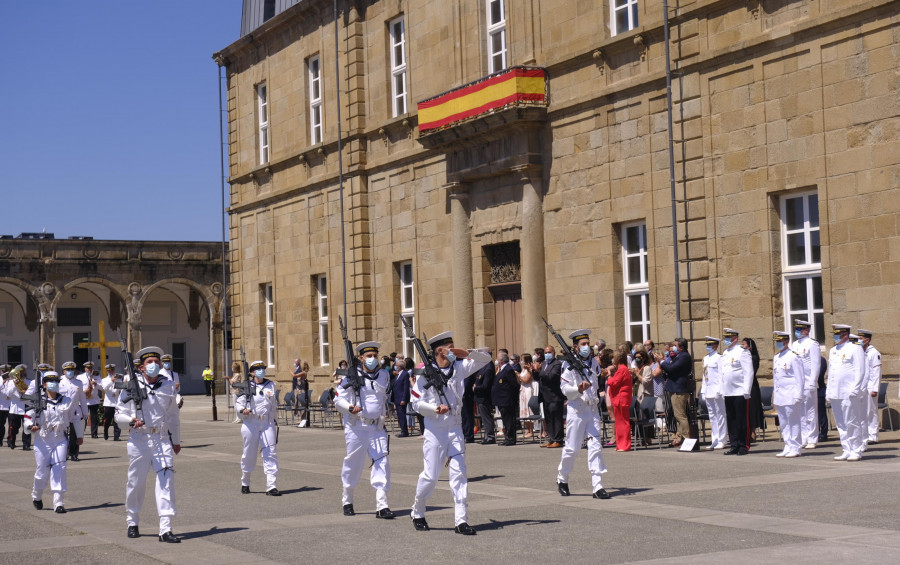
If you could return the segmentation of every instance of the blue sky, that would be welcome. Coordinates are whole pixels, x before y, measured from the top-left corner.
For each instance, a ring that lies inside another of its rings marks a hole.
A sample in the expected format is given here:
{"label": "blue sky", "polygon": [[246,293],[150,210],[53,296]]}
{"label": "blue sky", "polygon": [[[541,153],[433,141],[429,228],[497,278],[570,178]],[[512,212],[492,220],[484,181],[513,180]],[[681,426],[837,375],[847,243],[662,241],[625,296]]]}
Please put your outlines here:
{"label": "blue sky", "polygon": [[40,1],[0,0],[0,53],[0,78],[0,234],[42,231],[52,232],[59,238],[85,234],[100,239],[177,240],[221,240],[221,222],[218,93],[218,70],[210,55],[239,38],[242,0],[58,0]]}

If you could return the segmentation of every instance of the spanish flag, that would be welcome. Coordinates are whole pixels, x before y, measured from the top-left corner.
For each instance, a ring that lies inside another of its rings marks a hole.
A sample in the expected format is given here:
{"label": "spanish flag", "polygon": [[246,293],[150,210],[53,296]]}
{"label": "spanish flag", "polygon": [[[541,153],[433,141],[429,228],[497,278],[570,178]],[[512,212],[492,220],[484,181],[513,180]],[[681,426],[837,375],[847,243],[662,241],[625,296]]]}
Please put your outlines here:
{"label": "spanish flag", "polygon": [[547,105],[546,70],[539,68],[513,67],[417,104],[420,135],[439,130],[461,121],[512,105]]}

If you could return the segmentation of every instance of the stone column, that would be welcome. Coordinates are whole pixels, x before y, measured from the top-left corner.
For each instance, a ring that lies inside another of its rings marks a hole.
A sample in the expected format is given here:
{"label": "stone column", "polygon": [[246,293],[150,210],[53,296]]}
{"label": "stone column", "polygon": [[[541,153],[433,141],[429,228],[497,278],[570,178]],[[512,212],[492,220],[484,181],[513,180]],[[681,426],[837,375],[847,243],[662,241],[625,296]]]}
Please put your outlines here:
{"label": "stone column", "polygon": [[218,320],[210,323],[209,348],[209,357],[208,362],[213,372],[216,382],[216,389],[220,392],[225,390],[224,378],[229,372],[225,366],[223,357],[224,339],[224,323]]}
{"label": "stone column", "polygon": [[39,362],[44,362],[56,367],[55,344],[55,339],[56,319],[52,317],[41,317],[40,324],[40,347]]}
{"label": "stone column", "polygon": [[474,291],[472,267],[471,237],[469,223],[469,186],[463,183],[450,183],[446,187],[450,203],[451,229],[451,249],[454,315],[453,324],[454,338],[456,346],[466,348],[475,347],[474,328]]}
{"label": "stone column", "polygon": [[543,193],[541,170],[539,166],[530,165],[516,168],[512,171],[519,175],[522,186],[522,227],[520,244],[521,256],[521,282],[523,306],[523,338],[526,349],[549,343],[546,328],[541,319],[547,315],[547,300],[544,251],[543,205],[542,197]]}

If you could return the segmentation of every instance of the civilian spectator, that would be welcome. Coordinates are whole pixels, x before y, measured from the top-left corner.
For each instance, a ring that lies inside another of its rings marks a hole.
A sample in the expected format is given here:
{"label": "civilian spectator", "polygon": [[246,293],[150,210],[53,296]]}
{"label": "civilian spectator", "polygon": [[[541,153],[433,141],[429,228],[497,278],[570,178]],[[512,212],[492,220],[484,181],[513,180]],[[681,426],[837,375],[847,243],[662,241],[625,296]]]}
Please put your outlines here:
{"label": "civilian spectator", "polygon": [[608,393],[610,398],[615,420],[616,451],[631,451],[630,409],[633,398],[633,377],[628,365],[628,360],[624,348],[620,348],[613,356],[613,365],[615,369],[611,377],[607,381]]}

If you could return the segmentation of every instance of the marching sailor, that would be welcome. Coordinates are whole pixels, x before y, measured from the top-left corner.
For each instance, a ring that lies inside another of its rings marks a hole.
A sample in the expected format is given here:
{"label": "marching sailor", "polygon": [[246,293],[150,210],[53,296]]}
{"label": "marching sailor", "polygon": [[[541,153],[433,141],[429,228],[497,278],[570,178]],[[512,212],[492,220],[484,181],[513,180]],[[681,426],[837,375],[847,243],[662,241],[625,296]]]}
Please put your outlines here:
{"label": "marching sailor", "polygon": [[431,338],[428,343],[434,355],[436,366],[447,382],[441,395],[434,386],[430,386],[426,374],[417,375],[411,391],[411,403],[414,411],[424,417],[425,424],[423,449],[424,467],[419,477],[411,513],[415,530],[426,531],[430,529],[425,518],[426,503],[433,491],[444,465],[449,466],[449,483],[454,501],[455,517],[455,532],[464,535],[475,535],[476,531],[467,522],[468,484],[465,457],[465,439],[461,425],[461,406],[466,378],[492,361],[489,355],[476,351],[470,352],[454,347],[452,332],[444,332]]}
{"label": "marching sailor", "polygon": [[100,383],[104,393],[103,400],[104,422],[104,439],[109,440],[109,429],[111,425],[114,427],[114,441],[120,441],[121,429],[115,419],[115,410],[121,391],[115,388],[115,384],[123,377],[115,372],[116,366],[108,363],[105,367],[107,374]]}
{"label": "marching sailor", "polygon": [[866,378],[868,394],[867,402],[864,403],[864,410],[866,426],[864,426],[864,435],[867,429],[866,443],[877,443],[879,430],[878,405],[878,397],[882,372],[881,354],[871,343],[873,332],[865,329],[858,329],[856,333],[860,336],[866,359]]}
{"label": "marching sailor", "polygon": [[[8,419],[9,423],[7,442],[8,447],[13,450],[16,448],[16,440],[23,422],[25,411],[25,403],[22,399],[22,394],[33,390],[35,385],[26,376],[28,368],[24,365],[18,365],[10,372],[9,377],[0,390],[0,395],[5,396],[5,401],[9,403]],[[30,436],[26,435],[23,429],[23,450],[29,450],[30,443],[26,443],[26,439],[30,441]]]}
{"label": "marching sailor", "polygon": [[[46,388],[45,406],[40,416],[36,418],[34,408],[30,407],[25,416],[25,433],[34,435],[33,445],[36,464],[32,495],[33,506],[38,510],[43,509],[42,495],[48,483],[53,494],[53,505],[56,513],[66,513],[62,494],[67,491],[66,480],[67,450],[68,444],[65,434],[72,422],[81,423],[77,405],[72,399],[60,394],[60,380],[56,371],[46,371],[42,378],[43,386],[34,393],[36,398],[43,396]],[[73,429],[77,435],[76,444],[80,445],[83,441],[83,426],[77,424]]]}
{"label": "marching sailor", "polygon": [[[102,402],[100,397],[101,383],[100,377],[93,374],[93,364],[90,360],[83,364],[84,372],[78,375],[78,379],[81,383],[84,393],[85,401],[90,417],[91,437],[96,439],[98,436],[99,414]],[[84,414],[85,419],[88,414]]]}
{"label": "marching sailor", "polygon": [[561,378],[561,391],[568,398],[565,435],[565,444],[558,469],[557,484],[560,495],[570,496],[568,483],[578,452],[587,437],[588,467],[591,475],[593,498],[610,499],[609,495],[602,485],[602,476],[607,470],[602,457],[601,434],[601,426],[598,406],[598,377],[600,373],[599,362],[593,357],[589,338],[591,330],[581,329],[570,333],[575,355],[579,356],[586,367],[586,374],[581,374],[567,362],[563,362]]}
{"label": "marching sailor", "polygon": [[128,388],[119,395],[115,418],[120,427],[130,428],[127,450],[130,459],[126,487],[126,510],[127,534],[130,539],[139,537],[139,519],[145,493],[145,487],[148,471],[152,468],[156,475],[156,500],[159,519],[159,542],[180,543],[180,539],[171,532],[171,520],[176,515],[173,458],[181,451],[180,421],[173,381],[160,373],[162,349],[156,347],[147,347],[137,352],[141,372],[135,374],[143,400],[133,398]]}
{"label": "marching sailor", "polygon": [[[65,396],[71,399],[76,407],[78,417],[70,422],[68,433],[68,452],[69,458],[73,461],[79,461],[79,454],[80,448],[75,439],[84,435],[78,436],[75,428],[79,427],[84,428],[83,419],[87,417],[88,411],[88,407],[85,396],[83,383],[76,375],[75,371],[76,367],[75,363],[71,361],[67,361],[62,366],[64,378],[60,380],[60,393]],[[39,369],[45,365],[41,364]]]}
{"label": "marching sailor", "polygon": [[362,378],[362,385],[358,391],[354,389],[352,377],[345,377],[336,389],[335,408],[344,414],[344,428],[347,454],[343,462],[341,477],[343,488],[342,500],[344,516],[355,516],[353,504],[354,490],[361,476],[367,453],[372,462],[370,482],[375,491],[376,505],[376,519],[393,519],[396,515],[388,508],[387,493],[390,488],[390,472],[388,440],[384,424],[385,410],[387,403],[387,390],[390,384],[390,375],[387,369],[380,368],[378,354],[381,343],[373,342],[359,343],[356,349],[361,363],[356,369]]}
{"label": "marching sailor", "polygon": [[833,458],[838,461],[859,461],[865,445],[864,429],[865,425],[862,399],[867,394],[866,369],[866,357],[862,347],[849,341],[850,326],[843,324],[832,324],[835,346],[830,349],[828,366],[829,376],[826,389],[826,396],[831,402],[836,425],[838,429],[843,453]]}
{"label": "marching sailor", "polygon": [[266,379],[266,363],[262,361],[254,361],[249,368],[253,380],[243,384],[245,393],[238,396],[235,402],[235,410],[242,422],[241,431],[243,443],[243,451],[241,461],[241,494],[250,494],[250,476],[256,465],[257,453],[261,452],[267,485],[265,493],[269,496],[282,496],[275,485],[278,473],[277,442],[277,403],[275,382]]}
{"label": "marching sailor", "polygon": [[803,398],[806,382],[806,369],[800,356],[789,347],[790,335],[786,332],[776,331],[772,334],[777,352],[773,360],[773,402],[777,407],[778,416],[785,448],[775,457],[783,457],[792,458],[800,455],[802,434],[801,429]]}
{"label": "marching sailor", "polygon": [[179,408],[182,408],[183,404],[183,398],[180,392],[180,375],[173,369],[172,358],[171,354],[164,354],[161,359],[163,366],[162,372],[168,374],[175,384],[176,396],[177,403]]}
{"label": "marching sailor", "polygon": [[723,449],[726,445],[727,430],[726,421],[725,401],[721,391],[721,380],[719,372],[719,363],[720,355],[718,351],[720,340],[714,337],[705,336],[707,354],[703,359],[703,379],[700,392],[700,396],[705,399],[709,416],[711,431],[710,445],[705,448],[708,450]]}

